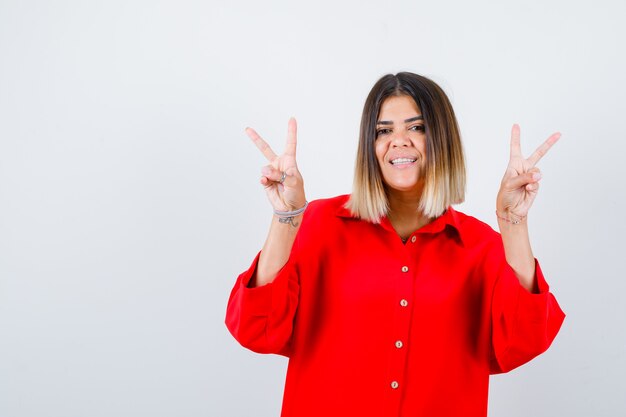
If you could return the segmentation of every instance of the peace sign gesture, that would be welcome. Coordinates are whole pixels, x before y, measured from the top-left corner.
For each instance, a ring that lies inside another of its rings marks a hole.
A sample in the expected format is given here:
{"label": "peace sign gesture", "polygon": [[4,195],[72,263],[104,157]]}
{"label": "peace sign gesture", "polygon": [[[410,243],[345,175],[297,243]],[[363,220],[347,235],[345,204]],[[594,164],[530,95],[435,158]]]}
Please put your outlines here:
{"label": "peace sign gesture", "polygon": [[520,125],[514,124],[512,128],[510,150],[510,160],[501,183],[500,189],[498,193],[496,204],[497,213],[504,215],[513,221],[518,221],[525,218],[537,194],[539,186],[538,182],[541,178],[540,170],[535,166],[538,162],[558,140],[561,136],[560,133],[554,133],[541,145],[540,145],[530,157],[526,159],[522,156],[520,141]]}
{"label": "peace sign gesture", "polygon": [[290,118],[288,125],[288,130],[287,141],[284,153],[280,155],[275,154],[269,145],[260,136],[253,128],[246,128],[246,133],[270,163],[262,168],[262,175],[260,182],[265,188],[269,200],[274,209],[280,211],[291,211],[299,209],[304,206],[306,201],[303,183],[303,179],[297,167],[296,160],[297,130],[297,124],[295,118]]}

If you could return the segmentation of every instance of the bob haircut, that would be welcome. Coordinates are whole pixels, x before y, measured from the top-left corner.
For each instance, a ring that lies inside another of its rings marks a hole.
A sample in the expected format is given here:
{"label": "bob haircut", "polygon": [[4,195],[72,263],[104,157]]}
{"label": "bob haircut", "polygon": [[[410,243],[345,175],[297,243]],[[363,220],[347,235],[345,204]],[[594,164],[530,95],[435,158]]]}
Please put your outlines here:
{"label": "bob haircut", "polygon": [[423,76],[407,72],[401,72],[395,75],[389,74],[384,76],[374,85],[367,98],[363,109],[353,187],[353,191],[346,205],[354,216],[378,224],[388,213],[389,207],[386,189],[375,153],[376,129],[378,116],[383,102],[388,98],[394,96],[409,96],[414,100],[421,112],[424,120],[426,139],[426,159],[424,179],[425,183],[419,204],[419,210],[430,219],[442,215],[449,205],[463,202],[465,194],[466,176],[464,157],[457,120],[450,102],[443,90],[433,81]]}

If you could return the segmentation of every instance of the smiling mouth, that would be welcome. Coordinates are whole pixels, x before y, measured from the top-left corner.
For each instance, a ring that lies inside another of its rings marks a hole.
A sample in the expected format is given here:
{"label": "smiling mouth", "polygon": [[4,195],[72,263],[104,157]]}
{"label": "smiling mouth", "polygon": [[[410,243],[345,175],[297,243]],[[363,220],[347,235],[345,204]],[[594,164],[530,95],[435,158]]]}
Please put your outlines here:
{"label": "smiling mouth", "polygon": [[407,164],[415,162],[418,159],[414,158],[397,158],[390,161],[390,162],[392,165],[396,165]]}

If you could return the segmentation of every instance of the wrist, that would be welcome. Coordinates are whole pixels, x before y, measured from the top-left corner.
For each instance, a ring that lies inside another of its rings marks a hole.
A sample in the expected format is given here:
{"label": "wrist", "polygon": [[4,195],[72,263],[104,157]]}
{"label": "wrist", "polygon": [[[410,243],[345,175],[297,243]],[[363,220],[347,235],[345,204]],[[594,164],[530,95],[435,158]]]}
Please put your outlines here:
{"label": "wrist", "polygon": [[296,228],[300,225],[303,214],[306,209],[308,205],[308,201],[306,201],[302,207],[295,210],[287,211],[281,211],[274,209],[274,217],[282,224],[288,224],[295,228]]}
{"label": "wrist", "polygon": [[300,208],[293,210],[287,211],[283,211],[275,209],[273,211],[275,216],[279,218],[283,218],[294,217],[299,215],[303,213],[306,209],[308,205],[308,201],[305,200],[304,204]]}
{"label": "wrist", "polygon": [[507,210],[500,210],[496,209],[495,213],[498,220],[512,225],[516,225],[520,224],[526,220],[527,215],[521,216],[517,215]]}

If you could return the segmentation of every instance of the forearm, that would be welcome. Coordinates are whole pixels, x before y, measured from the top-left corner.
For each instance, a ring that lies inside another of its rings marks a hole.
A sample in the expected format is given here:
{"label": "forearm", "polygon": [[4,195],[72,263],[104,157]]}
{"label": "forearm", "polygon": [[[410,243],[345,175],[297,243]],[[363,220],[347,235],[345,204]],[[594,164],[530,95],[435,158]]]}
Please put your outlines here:
{"label": "forearm", "polygon": [[281,222],[277,216],[273,216],[268,235],[260,255],[257,271],[255,276],[249,285],[252,287],[262,286],[272,282],[278,273],[288,261],[294,242],[302,221],[303,213],[292,218],[290,222]]}
{"label": "forearm", "polygon": [[536,292],[535,266],[535,262],[530,243],[526,217],[517,224],[513,224],[498,217],[498,222],[504,248],[506,260],[514,271],[522,286],[531,292]]}

